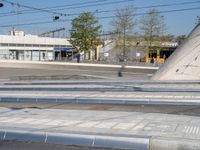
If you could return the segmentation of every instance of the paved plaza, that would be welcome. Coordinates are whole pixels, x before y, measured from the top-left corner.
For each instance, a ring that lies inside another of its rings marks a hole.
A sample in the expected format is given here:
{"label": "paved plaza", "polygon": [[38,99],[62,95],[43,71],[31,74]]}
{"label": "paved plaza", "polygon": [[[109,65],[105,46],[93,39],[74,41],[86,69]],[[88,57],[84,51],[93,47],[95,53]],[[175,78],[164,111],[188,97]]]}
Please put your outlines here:
{"label": "paved plaza", "polygon": [[200,83],[197,81],[180,81],[176,82],[168,81],[163,82],[159,81],[151,81],[150,78],[156,68],[144,68],[138,67],[125,68],[122,78],[118,76],[120,66],[110,69],[103,66],[90,68],[90,70],[82,66],[77,66],[73,69],[64,64],[43,64],[40,69],[38,64],[31,65],[33,69],[28,69],[29,65],[26,64],[22,67],[9,65],[5,67],[0,68],[3,72],[0,77],[0,138],[3,143],[8,141],[33,142],[47,144],[75,145],[96,148],[101,147],[105,148],[145,150],[183,150],[181,149],[193,150],[200,149],[200,120],[199,116],[200,98]]}
{"label": "paved plaza", "polygon": [[[119,148],[127,148],[131,149],[135,148],[142,149],[149,149],[150,146],[155,149],[159,147],[165,149],[170,148],[170,143],[177,142],[175,143],[178,147],[186,145],[190,147],[193,146],[200,148],[200,121],[199,117],[186,116],[151,113],[126,112],[118,111],[100,111],[78,110],[41,109],[28,109],[13,110],[6,108],[0,108],[0,138],[4,140],[16,140],[23,141],[28,140],[38,142],[66,144],[77,144],[89,146],[101,146]],[[160,139],[164,144],[157,143]],[[118,142],[121,144],[116,144]]]}

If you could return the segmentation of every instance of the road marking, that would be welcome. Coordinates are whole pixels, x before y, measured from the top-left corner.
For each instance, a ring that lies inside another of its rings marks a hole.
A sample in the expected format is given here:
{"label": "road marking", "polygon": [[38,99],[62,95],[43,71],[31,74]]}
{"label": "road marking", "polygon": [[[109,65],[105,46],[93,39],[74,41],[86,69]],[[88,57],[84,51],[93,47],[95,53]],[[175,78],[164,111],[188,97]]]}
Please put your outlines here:
{"label": "road marking", "polygon": [[194,129],[192,133],[195,134],[196,134],[196,131],[197,127],[194,127]]}
{"label": "road marking", "polygon": [[191,134],[193,130],[193,127],[189,127],[190,129],[189,130],[189,134]]}
{"label": "road marking", "polygon": [[198,127],[197,126],[196,134],[199,134],[199,130],[200,128]]}
{"label": "road marking", "polygon": [[198,135],[200,130],[200,127],[196,126],[186,126],[183,131],[184,133],[189,134],[194,134]]}
{"label": "road marking", "polygon": [[185,126],[182,131],[182,132],[186,132],[187,127]]}
{"label": "road marking", "polygon": [[188,133],[190,128],[190,126],[189,128],[187,125],[186,130],[185,132]]}

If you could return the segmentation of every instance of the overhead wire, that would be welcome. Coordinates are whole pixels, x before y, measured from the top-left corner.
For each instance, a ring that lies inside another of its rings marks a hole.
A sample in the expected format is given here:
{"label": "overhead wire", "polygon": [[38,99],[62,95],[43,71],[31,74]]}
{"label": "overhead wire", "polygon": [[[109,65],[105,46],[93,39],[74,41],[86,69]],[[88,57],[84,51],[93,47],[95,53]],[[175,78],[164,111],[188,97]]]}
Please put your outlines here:
{"label": "overhead wire", "polygon": [[[66,20],[51,21],[34,22],[30,23],[13,24],[7,25],[0,25],[1,28],[9,27],[18,26],[25,26],[34,25],[43,24],[56,23],[63,22],[72,21],[72,19],[64,19]],[[179,12],[184,11],[199,10],[200,10],[200,7],[194,7],[190,8],[176,9],[168,10],[160,11],[159,13],[163,14],[166,13]],[[98,17],[98,19],[108,19],[116,17],[113,15],[111,16],[106,16]],[[137,13],[132,16],[135,16],[147,15],[149,13]]]}
{"label": "overhead wire", "polygon": [[[48,9],[60,7],[69,6],[83,5],[85,4],[96,3],[104,1],[110,1],[108,0],[95,0],[97,1],[93,1],[78,3],[76,3],[64,5],[52,6],[40,8],[41,9]],[[0,13],[1,14],[10,14],[11,12],[11,14],[16,12],[14,11],[8,11],[10,12]],[[19,12],[31,11],[33,10],[27,9],[26,10],[22,10]]]}
{"label": "overhead wire", "polygon": [[[81,5],[85,4],[96,3],[104,1],[110,1],[108,0],[95,0],[97,1],[92,1],[79,3],[75,3],[66,5],[61,5],[48,7],[40,8],[41,9],[48,9],[55,8],[63,6],[72,6]],[[27,9],[23,10],[17,12],[15,11],[3,12],[5,13],[0,13],[0,15],[8,14],[21,13],[32,11],[33,10]]]}
{"label": "overhead wire", "polygon": [[[179,3],[172,3],[166,4],[162,4],[147,6],[137,7],[135,7],[133,8],[138,10],[139,9],[156,8],[163,7],[173,6],[186,5],[191,4],[200,3],[200,0],[196,1],[191,1],[189,2],[187,1]],[[95,14],[98,13],[98,14],[103,13],[113,12],[117,10],[113,9],[115,10],[111,9],[113,10],[100,10],[102,11],[97,10],[91,13]],[[68,5],[67,6],[81,5],[82,4],[95,3],[100,2],[99,0],[91,2],[89,2],[76,3],[70,4]],[[80,15],[80,13],[70,13],[72,14],[67,14],[67,16],[73,16]],[[44,7],[47,8],[51,8],[60,7],[61,5],[58,5],[59,6],[51,7]],[[0,16],[1,17],[5,17],[8,15],[2,15],[4,16]],[[104,1],[110,1],[108,0],[103,0]],[[19,14],[14,14],[17,15],[21,15]],[[66,5],[63,5],[61,6],[66,6]],[[103,1],[101,0],[101,3]]]}
{"label": "overhead wire", "polygon": [[49,10],[38,8],[34,7],[21,4],[13,2],[6,0],[1,0],[1,1],[9,4],[14,5],[18,7],[22,7],[30,9],[44,12],[54,14],[61,15],[61,16],[66,14],[62,13],[61,13]]}
{"label": "overhead wire", "polygon": [[[175,6],[188,5],[193,4],[200,3],[200,1],[199,0],[197,1],[191,1],[189,2],[187,1],[179,3],[162,4],[157,5],[145,6],[139,7],[135,7],[133,8],[138,10],[141,9],[156,8],[164,7]],[[113,12],[117,10],[103,10],[101,11],[97,10],[92,13],[96,14],[95,13],[101,14],[99,13],[104,13]],[[21,15],[24,14],[19,12],[15,14],[11,14],[5,15],[7,14],[1,15],[1,14],[0,12],[0,17],[4,17],[17,15]],[[73,13],[69,14],[65,14],[65,16],[75,16],[81,14],[79,13]],[[131,1],[129,0],[127,1],[123,1],[126,2]],[[34,13],[39,13],[37,12],[31,12]],[[51,7],[47,7],[45,8],[49,8]],[[103,0],[106,1],[108,0]]]}
{"label": "overhead wire", "polygon": [[[104,2],[105,1],[110,1],[108,0],[102,0],[100,3],[100,1],[98,2],[99,4],[93,4],[80,6],[66,7],[59,9],[46,9],[49,7],[43,8],[38,8],[38,10],[36,11],[29,11],[27,10],[26,12],[22,11],[13,12],[9,13],[5,14],[7,13],[0,13],[0,17],[3,17],[12,16],[26,14],[31,14],[35,13],[46,12],[53,13],[55,11],[59,11],[69,9],[76,9],[88,7],[98,6],[101,5],[101,6],[106,5],[117,4],[129,2],[136,1],[134,0],[122,0],[111,2]],[[62,16],[68,16],[68,14],[55,12],[54,14],[60,14]],[[12,2],[8,2],[11,4],[12,4]],[[18,5],[18,3],[14,3],[17,5]],[[4,1],[8,1],[6,0],[1,0]],[[33,7],[28,8],[30,9]],[[20,3],[19,6],[21,6]],[[34,8],[33,8],[34,10],[36,9]],[[97,3],[97,1],[95,2]],[[103,1],[104,3],[102,3]],[[51,6],[50,8],[52,8]]]}

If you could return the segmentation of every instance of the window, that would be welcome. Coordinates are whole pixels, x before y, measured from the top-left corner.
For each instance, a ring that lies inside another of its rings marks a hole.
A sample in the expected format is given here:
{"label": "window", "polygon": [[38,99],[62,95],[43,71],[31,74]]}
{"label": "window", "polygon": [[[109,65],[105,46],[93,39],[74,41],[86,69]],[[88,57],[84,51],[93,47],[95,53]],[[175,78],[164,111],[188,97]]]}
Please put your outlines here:
{"label": "window", "polygon": [[33,45],[33,47],[40,47],[40,45]]}
{"label": "window", "polygon": [[24,44],[17,44],[18,47],[24,47]]}
{"label": "window", "polygon": [[39,46],[41,47],[47,47],[47,45],[43,45],[45,44],[41,45]]}
{"label": "window", "polygon": [[1,43],[0,45],[3,46],[8,46],[8,44],[6,43]]}
{"label": "window", "polygon": [[32,45],[30,44],[25,44],[25,47],[32,47]]}
{"label": "window", "polygon": [[16,44],[12,43],[8,45],[11,47],[16,47]]}

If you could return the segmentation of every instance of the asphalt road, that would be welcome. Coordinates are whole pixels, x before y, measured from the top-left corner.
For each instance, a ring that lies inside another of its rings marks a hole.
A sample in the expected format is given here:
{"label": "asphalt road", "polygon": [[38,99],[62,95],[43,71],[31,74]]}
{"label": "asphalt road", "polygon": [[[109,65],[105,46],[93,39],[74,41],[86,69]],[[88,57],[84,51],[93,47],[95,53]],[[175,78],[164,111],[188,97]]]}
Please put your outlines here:
{"label": "asphalt road", "polygon": [[136,77],[140,79],[148,79],[151,75],[157,71],[157,67],[144,67],[132,66],[128,66],[124,67],[123,65],[107,65],[87,64],[83,64],[69,63],[47,62],[22,62],[18,61],[14,62],[7,61],[5,62],[0,62],[0,79],[25,80],[48,80],[55,79],[60,80],[85,79],[90,80],[88,79],[93,79],[97,80],[100,79],[107,79],[109,80],[119,78],[119,72],[122,72],[122,75],[123,79],[135,79]]}
{"label": "asphalt road", "polygon": [[5,107],[9,108],[13,110],[28,108],[41,109],[57,109],[76,110],[86,110],[105,111],[114,111],[133,112],[153,113],[172,114],[181,115],[196,116],[200,116],[200,106],[191,106],[177,105],[179,106],[171,105],[126,105],[92,105],[68,104],[60,104],[40,103],[0,103],[0,107]]}

